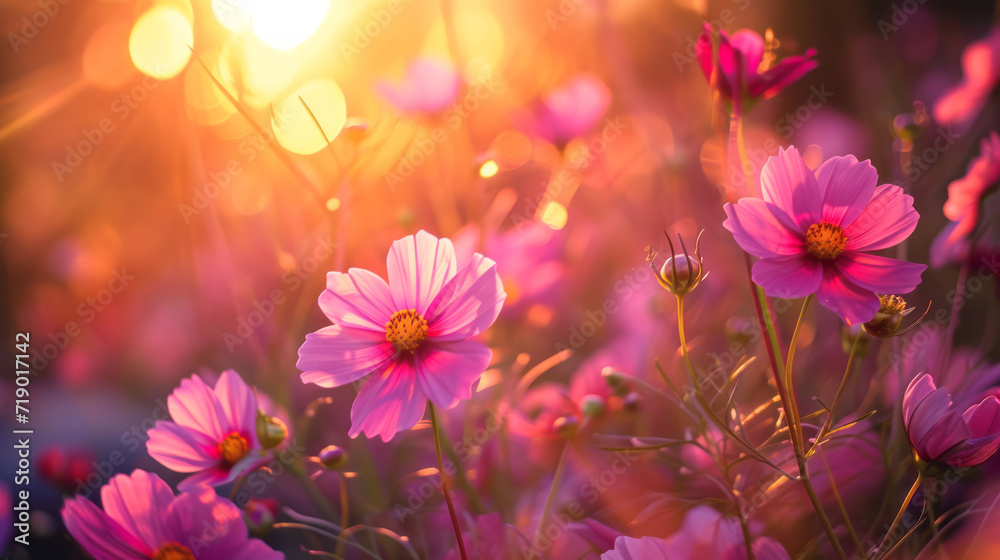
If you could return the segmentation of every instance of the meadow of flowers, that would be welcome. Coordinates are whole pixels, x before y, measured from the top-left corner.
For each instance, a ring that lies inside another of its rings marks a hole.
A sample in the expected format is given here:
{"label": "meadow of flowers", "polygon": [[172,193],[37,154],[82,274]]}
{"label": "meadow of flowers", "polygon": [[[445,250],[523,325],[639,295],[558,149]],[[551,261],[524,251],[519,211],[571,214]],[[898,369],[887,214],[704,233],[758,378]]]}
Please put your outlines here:
{"label": "meadow of flowers", "polygon": [[12,559],[182,560],[281,559],[611,560],[1000,559],[1000,282],[1000,93],[1000,11],[988,2],[942,4],[915,0],[831,3],[680,0],[287,0],[122,0],[118,1],[10,0],[0,10],[6,36],[0,105],[3,187],[0,224],[8,373],[0,381],[8,440],[0,483],[0,550]]}

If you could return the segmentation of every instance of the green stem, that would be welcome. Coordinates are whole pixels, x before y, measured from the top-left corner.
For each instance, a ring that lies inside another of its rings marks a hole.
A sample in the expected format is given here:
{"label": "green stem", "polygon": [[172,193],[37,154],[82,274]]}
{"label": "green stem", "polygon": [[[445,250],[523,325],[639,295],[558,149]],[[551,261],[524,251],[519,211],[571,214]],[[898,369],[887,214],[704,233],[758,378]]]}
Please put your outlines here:
{"label": "green stem", "polygon": [[846,556],[818,497],[810,479],[804,447],[804,439],[794,387],[793,364],[799,336],[805,321],[805,316],[813,296],[809,294],[803,302],[798,319],[790,343],[784,371],[784,380],[789,406],[788,412],[789,431],[793,438],[793,447],[799,470],[801,482],[832,546],[840,559],[846,560]]}
{"label": "green stem", "polygon": [[815,441],[806,454],[807,459],[811,456],[831,429],[835,420],[835,412],[853,372],[854,361],[859,347],[859,343],[864,333],[862,329],[854,339],[845,371],[833,401],[830,407],[826,421],[815,439]]}
{"label": "green stem", "polygon": [[784,373],[784,383],[790,407],[788,420],[790,429],[795,435],[794,442],[796,450],[796,456],[802,455],[804,446],[800,417],[794,390],[793,363],[798,340],[807,310],[814,296],[810,295],[804,299],[790,343]]}
{"label": "green stem", "polygon": [[335,550],[335,554],[339,556],[343,556],[343,551],[344,545],[347,541],[344,532],[348,526],[348,520],[349,516],[346,480],[342,474],[338,472],[337,475],[339,480],[340,492],[341,514],[341,540],[339,541]]}
{"label": "green stem", "polygon": [[440,430],[434,405],[428,401],[428,405],[434,437],[435,448],[442,491],[446,501],[462,560],[468,560],[468,557],[460,528],[458,519],[448,486],[447,478],[445,474],[442,456]]}
{"label": "green stem", "polygon": [[873,557],[873,558],[878,559],[883,548],[901,521],[918,488],[922,485],[923,479],[923,474],[918,474],[917,478],[912,486],[895,518],[887,531]]}
{"label": "green stem", "polygon": [[557,493],[559,483],[567,462],[572,440],[567,440],[562,453],[559,459],[552,483],[543,508],[542,516],[537,527],[533,541],[533,546],[536,547],[539,545],[545,522],[549,514]]}

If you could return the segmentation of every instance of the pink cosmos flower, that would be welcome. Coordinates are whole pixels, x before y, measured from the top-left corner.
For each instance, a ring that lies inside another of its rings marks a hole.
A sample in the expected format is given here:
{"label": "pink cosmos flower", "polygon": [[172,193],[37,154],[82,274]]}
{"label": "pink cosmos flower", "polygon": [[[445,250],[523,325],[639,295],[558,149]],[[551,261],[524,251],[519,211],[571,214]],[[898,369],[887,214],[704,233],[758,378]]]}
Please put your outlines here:
{"label": "pink cosmos flower", "polygon": [[424,57],[415,59],[408,67],[405,78],[399,83],[393,84],[386,81],[379,81],[376,85],[377,91],[389,102],[402,111],[410,113],[434,113],[442,111],[452,105],[455,101],[462,83],[454,68],[448,63],[437,59]]}
{"label": "pink cosmos flower", "polygon": [[589,74],[582,74],[575,77],[563,86],[550,91],[533,105],[531,121],[528,126],[534,134],[562,148],[571,140],[584,135],[603,117],[611,102],[611,92],[599,77]]}
{"label": "pink cosmos flower", "polygon": [[178,484],[178,489],[183,491],[201,484],[216,486],[230,482],[268,462],[263,447],[258,440],[256,426],[258,403],[253,391],[234,370],[226,370],[220,376],[214,388],[210,388],[197,374],[182,381],[180,386],[168,397],[168,409],[173,421],[158,421],[148,433],[147,450],[152,457],[171,470],[184,473],[195,473]]}
{"label": "pink cosmos flower", "polygon": [[876,293],[901,294],[911,292],[918,284],[925,265],[910,263],[867,253],[896,245],[910,235],[916,226],[919,216],[913,208],[913,199],[894,184],[877,185],[877,173],[869,161],[859,162],[854,156],[836,157],[827,160],[814,172],[807,167],[796,149],[792,146],[766,161],[761,174],[762,199],[746,198],[724,205],[728,218],[724,223],[743,250],[760,258],[753,266],[752,279],[773,297],[795,298],[817,293],[819,301],[850,324],[867,322],[874,317],[880,306]]}
{"label": "pink cosmos flower", "polygon": [[725,31],[719,31],[720,37],[717,54],[713,46],[713,28],[706,22],[696,45],[698,62],[711,87],[725,99],[740,107],[745,100],[751,102],[761,98],[767,99],[776,95],[785,88],[818,66],[815,49],[810,49],[803,55],[791,56],[773,65],[768,64],[763,67],[765,44],[761,36],[752,30],[743,29],[729,37]]}
{"label": "pink cosmos flower", "polygon": [[942,125],[967,125],[975,118],[986,104],[990,93],[1000,79],[1000,28],[986,37],[969,45],[962,54],[962,64],[964,76],[963,81],[945,93],[933,106],[933,118]]}
{"label": "pink cosmos flower", "polygon": [[970,236],[980,221],[980,203],[986,192],[997,185],[1000,180],[1000,135],[994,131],[990,136],[982,140],[980,153],[970,164],[965,176],[951,183],[948,188],[949,196],[943,208],[944,215],[952,221],[935,239],[931,251],[931,264],[936,267],[961,261],[968,256],[971,246]]}
{"label": "pink cosmos flower", "polygon": [[941,465],[969,468],[979,465],[993,455],[1000,446],[1000,401],[994,396],[989,396],[960,415],[953,409],[951,396],[945,388],[937,388],[931,376],[925,373],[914,378],[908,386],[903,399],[903,418],[908,440],[918,462],[918,466]]}
{"label": "pink cosmos flower", "polygon": [[85,551],[98,560],[229,560],[237,558],[244,560],[281,560],[285,556],[256,539],[250,539],[238,507],[228,500],[217,496],[211,488],[202,486],[175,496],[168,485],[156,475],[137,469],[131,475],[117,474],[100,490],[103,511],[92,502],[81,497],[67,498],[61,513],[67,529]]}
{"label": "pink cosmos flower", "polygon": [[347,273],[329,272],[326,289],[319,299],[320,308],[334,324],[309,335],[299,350],[298,368],[303,371],[302,381],[330,388],[350,383],[369,375],[351,408],[351,438],[363,432],[369,437],[379,435],[387,442],[399,431],[411,429],[422,417],[427,399],[439,407],[450,408],[471,395],[471,387],[490,364],[491,352],[487,346],[471,339],[494,323],[506,297],[494,261],[476,253],[467,265],[459,267],[452,242],[422,231],[394,242],[387,257],[389,284],[368,270],[352,268]]}

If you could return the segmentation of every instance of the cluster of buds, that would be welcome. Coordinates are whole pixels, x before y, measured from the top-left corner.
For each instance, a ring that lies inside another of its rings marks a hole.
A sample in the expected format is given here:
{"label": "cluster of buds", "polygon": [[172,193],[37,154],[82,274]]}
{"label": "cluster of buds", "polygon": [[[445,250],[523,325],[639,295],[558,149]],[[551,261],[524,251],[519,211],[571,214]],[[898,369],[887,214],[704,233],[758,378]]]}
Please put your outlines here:
{"label": "cluster of buds", "polygon": [[700,254],[700,246],[701,232],[698,236],[693,257],[688,252],[682,238],[678,235],[682,251],[678,256],[669,236],[665,233],[670,248],[671,256],[658,267],[656,263],[658,253],[654,252],[651,247],[648,249],[647,262],[653,270],[659,283],[677,297],[682,298],[696,288],[705,276],[702,258]]}

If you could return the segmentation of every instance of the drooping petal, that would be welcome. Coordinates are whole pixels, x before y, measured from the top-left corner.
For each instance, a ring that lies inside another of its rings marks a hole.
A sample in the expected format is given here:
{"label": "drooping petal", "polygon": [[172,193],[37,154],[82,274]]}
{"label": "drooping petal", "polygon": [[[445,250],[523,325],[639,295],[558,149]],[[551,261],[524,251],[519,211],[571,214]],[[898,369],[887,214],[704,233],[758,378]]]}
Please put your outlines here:
{"label": "drooping petal", "polygon": [[451,342],[435,342],[420,349],[415,363],[417,378],[422,393],[436,405],[443,408],[451,408],[460,401],[471,397],[471,387],[480,377],[489,365],[492,354],[488,347],[476,341],[463,340]]}
{"label": "drooping petal", "polygon": [[869,289],[862,288],[831,266],[825,266],[823,277],[818,293],[817,298],[824,306],[833,311],[850,325],[867,322],[872,319],[880,308],[879,298]]}
{"label": "drooping petal", "polygon": [[437,340],[463,340],[480,333],[494,323],[502,308],[506,296],[494,261],[475,252],[470,264],[457,274],[441,291],[427,311],[426,319],[429,326],[428,337]]}
{"label": "drooping petal", "polygon": [[778,156],[771,156],[761,170],[761,184],[763,199],[781,209],[798,227],[799,231],[804,232],[813,224],[821,221],[823,196],[814,174],[806,165],[795,147],[779,150]]}
{"label": "drooping petal", "polygon": [[190,378],[182,380],[180,385],[168,398],[168,409],[172,418],[177,424],[197,430],[218,442],[222,439],[225,414],[221,404],[215,392],[205,384],[196,373]]}
{"label": "drooping petal", "polygon": [[778,217],[783,213],[780,209],[759,199],[743,198],[736,204],[727,203],[724,208],[728,217],[722,225],[732,233],[734,238],[743,250],[755,256],[763,258],[800,254],[804,254],[804,240],[801,234],[789,229],[785,224],[786,216],[782,220]]}
{"label": "drooping petal", "polygon": [[669,560],[670,549],[662,539],[651,537],[634,538],[621,536],[616,539],[614,549],[602,554],[601,560]]}
{"label": "drooping petal", "polygon": [[198,431],[181,426],[173,422],[157,421],[154,427],[148,431],[147,450],[151,457],[169,469],[183,473],[197,471],[214,466],[219,463],[221,457],[218,448],[219,441]]}
{"label": "drooping petal", "polygon": [[168,484],[157,476],[136,468],[131,475],[117,474],[101,490],[101,501],[105,513],[129,533],[136,536],[150,547],[154,549],[165,540],[167,536],[162,525],[162,512],[174,501],[174,495]]}
{"label": "drooping petal", "polygon": [[396,310],[389,287],[381,277],[365,269],[351,268],[347,273],[331,272],[327,274],[327,288],[319,297],[319,307],[331,321],[345,326],[384,332],[385,325]]}
{"label": "drooping petal", "polygon": [[866,253],[846,252],[835,260],[833,266],[843,275],[850,278],[851,282],[862,288],[883,294],[903,294],[911,292],[920,282],[922,272],[927,269],[926,265],[908,262]]}
{"label": "drooping petal", "polygon": [[63,521],[68,531],[86,552],[98,560],[147,560],[152,557],[154,551],[136,536],[129,533],[116,521],[110,517],[92,502],[82,497],[74,497],[66,500],[61,511]]}
{"label": "drooping petal", "polygon": [[242,433],[246,432],[255,433],[257,409],[258,409],[256,396],[251,388],[235,370],[224,370],[216,384],[215,390],[223,409],[226,421],[223,431],[227,433],[235,431]]}
{"label": "drooping petal", "polygon": [[350,383],[384,367],[391,358],[394,352],[393,345],[386,340],[384,330],[380,332],[345,327],[338,325],[332,325],[309,334],[298,351],[299,358],[296,367],[303,372],[301,378],[304,383],[314,383],[322,387],[334,387]]}
{"label": "drooping petal", "polygon": [[372,375],[358,393],[351,410],[352,426],[349,435],[353,438],[363,432],[371,439],[377,435],[388,442],[397,432],[410,429],[420,420],[426,407],[426,398],[419,386],[415,367],[410,359],[392,361],[392,366],[381,372]]}
{"label": "drooping petal", "polygon": [[913,207],[913,198],[905,194],[899,186],[885,183],[876,189],[872,198],[865,208],[844,230],[847,240],[846,249],[857,251],[873,251],[896,245],[908,237],[914,230],[920,217]]}
{"label": "drooping petal", "polygon": [[392,243],[387,259],[389,284],[396,310],[415,309],[421,316],[426,316],[426,310],[442,289],[457,273],[457,260],[452,242],[446,238],[440,239],[421,229],[417,234],[405,237]]}
{"label": "drooping petal", "polygon": [[868,159],[860,163],[854,155],[832,157],[821,164],[816,171],[817,182],[823,195],[822,221],[835,225],[842,226],[851,225],[869,204],[874,194],[878,180],[877,172]]}
{"label": "drooping petal", "polygon": [[768,99],[776,95],[788,86],[818,67],[818,62],[813,58],[816,54],[815,49],[809,49],[805,54],[788,57],[780,61],[766,71],[750,84],[749,93],[750,97],[761,97]]}
{"label": "drooping petal", "polygon": [[752,280],[761,286],[769,296],[790,299],[802,297],[815,293],[819,289],[823,276],[823,267],[818,261],[802,254],[759,259],[752,267]]}

